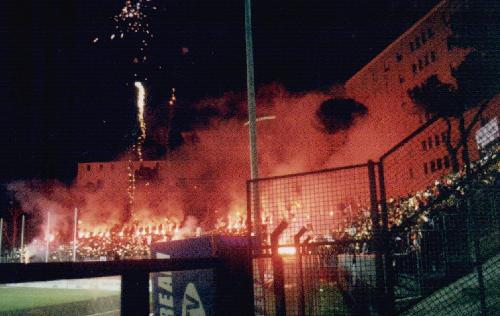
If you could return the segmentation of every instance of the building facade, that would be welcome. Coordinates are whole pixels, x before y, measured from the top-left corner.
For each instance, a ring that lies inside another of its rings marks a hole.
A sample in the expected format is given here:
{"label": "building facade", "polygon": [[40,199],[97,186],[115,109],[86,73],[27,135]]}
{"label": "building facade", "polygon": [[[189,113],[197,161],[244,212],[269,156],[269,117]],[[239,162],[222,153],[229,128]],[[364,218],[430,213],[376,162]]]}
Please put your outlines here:
{"label": "building facade", "polygon": [[[432,75],[437,75],[442,82],[454,83],[452,72],[466,57],[468,50],[452,47],[447,41],[451,34],[450,23],[450,16],[462,7],[464,1],[451,1],[445,0],[438,4],[348,80],[345,85],[347,95],[364,104],[368,107],[383,106],[387,108],[388,115],[395,113],[405,113],[409,119],[393,119],[394,129],[399,134],[398,141],[415,131],[422,125],[430,120],[429,116],[419,111],[408,95],[408,91],[420,85]],[[412,137],[390,156],[392,191],[393,195],[399,195],[418,190],[452,170],[452,162],[446,143],[448,135],[448,124],[443,120],[438,120]],[[468,139],[468,145],[471,159],[476,160],[481,156],[481,144],[477,143],[479,129],[486,124],[498,126],[497,119],[500,107],[500,95],[496,95],[488,104],[477,123],[473,124]],[[456,144],[459,136],[458,125],[456,120],[451,123],[451,143]],[[466,125],[470,124],[478,109],[473,109],[465,113]],[[387,143],[387,150],[398,143]],[[461,162],[461,152],[457,153]],[[405,188],[406,192],[402,192],[399,188]]]}
{"label": "building facade", "polygon": [[155,174],[159,173],[160,169],[166,168],[167,161],[134,161],[130,163],[127,161],[114,161],[110,162],[94,162],[78,163],[78,168],[76,181],[76,185],[80,187],[97,188],[103,187],[105,185],[113,186],[117,189],[125,189],[129,184],[129,172],[132,171],[136,179],[147,181],[148,178],[154,178]]}
{"label": "building facade", "polygon": [[458,9],[459,3],[455,1],[442,1],[428,13],[394,41],[386,48],[355,74],[346,82],[346,93],[364,103],[368,103],[376,96],[387,96],[396,97],[402,107],[408,107],[411,103],[407,91],[424,82],[430,75],[437,74],[442,82],[454,82],[450,71],[462,62],[467,52],[461,49],[453,48],[449,45],[447,40],[451,33],[449,26],[450,15]]}

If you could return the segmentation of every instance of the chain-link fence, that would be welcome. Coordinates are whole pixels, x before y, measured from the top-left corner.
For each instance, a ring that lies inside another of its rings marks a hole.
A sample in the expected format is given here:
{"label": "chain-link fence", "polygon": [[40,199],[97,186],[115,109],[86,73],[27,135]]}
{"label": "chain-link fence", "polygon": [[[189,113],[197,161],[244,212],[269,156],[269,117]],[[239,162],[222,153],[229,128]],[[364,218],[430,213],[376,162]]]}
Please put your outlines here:
{"label": "chain-link fence", "polygon": [[350,315],[354,313],[364,314],[372,309],[380,308],[375,298],[384,290],[383,259],[379,239],[379,228],[375,223],[379,222],[376,199],[376,166],[372,161],[366,164],[292,175],[262,179],[248,182],[249,211],[249,225],[256,241],[254,260],[255,301],[257,315]]}
{"label": "chain-link fence", "polygon": [[380,158],[382,177],[380,184],[380,198],[382,209],[388,213],[388,237],[393,263],[390,267],[388,287],[393,290],[396,309],[399,313],[423,315],[447,315],[494,314],[499,312],[498,287],[493,285],[500,281],[494,267],[498,270],[500,241],[499,237],[498,178],[499,165],[498,154],[498,140],[483,134],[488,131],[480,130],[481,126],[496,121],[495,107],[489,107],[480,116],[474,111],[467,112],[463,118],[433,120],[424,125]]}
{"label": "chain-link fence", "polygon": [[470,110],[462,119],[436,119],[425,124],[382,156],[379,162],[320,171],[248,181],[248,228],[254,239],[254,272],[257,315],[361,315],[380,314],[435,315],[498,314],[500,310],[498,286],[500,282],[500,220],[498,203],[500,164],[497,139],[487,134],[495,131],[496,107],[489,107],[479,115]]}

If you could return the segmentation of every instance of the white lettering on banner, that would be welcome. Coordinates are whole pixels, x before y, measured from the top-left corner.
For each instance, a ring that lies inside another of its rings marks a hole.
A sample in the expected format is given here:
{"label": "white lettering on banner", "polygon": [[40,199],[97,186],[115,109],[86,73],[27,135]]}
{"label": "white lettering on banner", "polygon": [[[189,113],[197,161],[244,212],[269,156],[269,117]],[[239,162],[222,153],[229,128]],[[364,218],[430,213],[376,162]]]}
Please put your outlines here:
{"label": "white lettering on banner", "polygon": [[183,299],[182,306],[182,316],[206,316],[206,314],[201,300],[194,284],[189,282],[186,287]]}
{"label": "white lettering on banner", "polygon": [[170,272],[160,273],[161,276],[158,279],[158,286],[163,289],[171,293],[173,292],[172,283],[172,273]]}
{"label": "white lettering on banner", "polygon": [[[174,316],[174,304],[173,295],[172,276],[172,272],[160,272],[158,278],[158,301],[160,316]],[[157,253],[156,256],[159,259],[169,259],[171,255],[161,253]]]}

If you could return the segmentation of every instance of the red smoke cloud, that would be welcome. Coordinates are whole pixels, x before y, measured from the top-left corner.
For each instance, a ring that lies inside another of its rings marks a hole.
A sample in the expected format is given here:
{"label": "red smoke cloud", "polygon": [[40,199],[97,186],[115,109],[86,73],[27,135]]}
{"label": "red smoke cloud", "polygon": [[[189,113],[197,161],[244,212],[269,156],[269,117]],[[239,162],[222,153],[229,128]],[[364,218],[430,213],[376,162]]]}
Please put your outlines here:
{"label": "red smoke cloud", "polygon": [[[210,124],[195,129],[196,141],[188,141],[169,155],[167,167],[160,168],[158,179],[148,185],[138,185],[135,196],[135,220],[140,223],[147,222],[178,227],[187,215],[195,215],[203,229],[210,229],[217,223],[217,219],[230,214],[246,214],[246,181],[249,177],[249,160],[248,127],[244,125],[246,118],[246,101],[238,94],[228,93],[221,97],[203,100],[196,105],[200,109],[208,105],[217,109],[221,115],[211,119]],[[365,162],[378,157],[382,152],[401,139],[405,133],[401,120],[405,115],[405,109],[387,105],[396,103],[389,100],[372,100],[368,105],[368,115],[357,120],[349,130],[331,136],[323,132],[315,115],[320,104],[327,99],[344,96],[343,88],[335,87],[325,92],[313,91],[305,93],[291,93],[277,83],[261,88],[257,94],[258,116],[273,115],[276,119],[257,122],[260,177],[264,177]],[[54,214],[54,224],[62,238],[70,236],[72,209],[78,206],[81,216],[82,226],[97,230],[118,227],[123,220],[123,205],[127,204],[126,187],[126,171],[123,180],[107,181],[101,188],[94,190],[84,189],[75,185],[68,187],[54,182],[34,186],[25,182],[17,182],[9,185],[24,211],[37,214],[43,221],[48,211]],[[179,184],[179,179],[186,179],[186,185]],[[191,218],[190,226],[194,226]]]}

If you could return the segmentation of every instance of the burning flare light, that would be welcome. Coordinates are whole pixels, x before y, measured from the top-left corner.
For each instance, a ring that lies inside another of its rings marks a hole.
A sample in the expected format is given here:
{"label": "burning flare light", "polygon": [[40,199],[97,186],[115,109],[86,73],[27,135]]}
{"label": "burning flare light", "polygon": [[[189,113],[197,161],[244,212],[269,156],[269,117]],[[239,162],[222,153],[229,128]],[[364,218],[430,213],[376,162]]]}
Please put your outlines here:
{"label": "burning flare light", "polygon": [[284,256],[291,256],[296,254],[297,250],[295,247],[291,246],[283,246],[278,248],[278,254]]}

